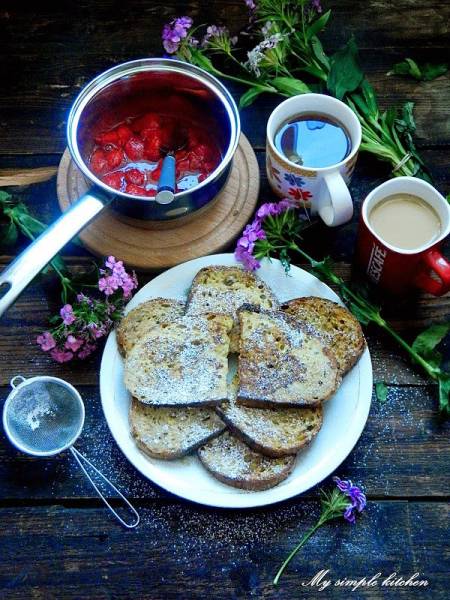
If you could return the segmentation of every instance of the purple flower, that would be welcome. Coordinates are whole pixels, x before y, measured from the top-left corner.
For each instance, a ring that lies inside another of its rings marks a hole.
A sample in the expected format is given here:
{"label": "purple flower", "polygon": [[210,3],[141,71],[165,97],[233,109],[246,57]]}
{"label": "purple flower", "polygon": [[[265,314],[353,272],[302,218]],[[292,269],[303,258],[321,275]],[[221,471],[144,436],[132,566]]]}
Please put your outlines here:
{"label": "purple flower", "polygon": [[318,13],[322,13],[321,0],[311,0],[311,5],[314,10]]}
{"label": "purple flower", "polygon": [[253,247],[251,249],[246,249],[244,245],[245,241],[241,246],[240,243],[244,238],[240,238],[242,239],[238,241],[237,247],[235,251],[235,257],[237,261],[242,263],[247,270],[253,271],[259,268],[260,264],[258,260],[252,255],[251,251]]}
{"label": "purple flower", "polygon": [[[105,262],[105,267],[112,269],[114,269],[114,266],[118,264],[118,262],[114,256],[112,256],[112,255],[108,257]],[[123,261],[119,261],[119,263],[123,265]]]}
{"label": "purple flower", "polygon": [[296,205],[295,201],[289,198],[286,198],[281,200],[278,204],[278,206],[279,214],[286,211],[296,207]]}
{"label": "purple flower", "polygon": [[362,512],[366,506],[367,502],[366,497],[362,490],[358,486],[354,486],[350,480],[342,480],[338,477],[333,477],[333,481],[335,482],[337,487],[345,496],[349,497],[350,502],[343,515],[345,519],[351,523],[355,522],[355,511]]}
{"label": "purple flower", "polygon": [[170,54],[176,53],[179,48],[181,40],[187,37],[187,33],[194,21],[190,17],[184,16],[173,20],[168,24],[163,25],[162,38],[164,49]]}
{"label": "purple flower", "polygon": [[56,347],[56,342],[53,336],[50,332],[45,332],[43,333],[37,337],[36,341],[43,351],[48,351]]}
{"label": "purple flower", "polygon": [[60,315],[63,320],[64,325],[71,325],[76,319],[75,315],[73,314],[73,310],[72,305],[68,304],[66,304],[61,308],[60,313]]}
{"label": "purple flower", "polygon": [[57,348],[53,348],[50,354],[52,358],[56,361],[60,363],[62,363],[70,361],[73,357],[73,353],[69,351],[65,351]]}
{"label": "purple flower", "polygon": [[203,38],[201,43],[202,47],[206,47],[210,41],[216,38],[228,38],[233,46],[237,41],[237,37],[229,38],[229,30],[224,26],[209,25],[206,30],[206,33]]}
{"label": "purple flower", "polygon": [[254,11],[256,8],[256,3],[253,1],[255,0],[245,0],[245,3],[247,7],[250,11]]}
{"label": "purple flower", "polygon": [[84,344],[84,340],[82,339],[77,338],[74,336],[70,334],[68,336],[64,346],[67,349],[73,352],[75,352]]}
{"label": "purple flower", "polygon": [[266,235],[263,229],[262,229],[260,221],[257,218],[253,223],[246,226],[243,232],[243,237],[249,240],[249,242],[254,242],[259,239],[265,239]]}

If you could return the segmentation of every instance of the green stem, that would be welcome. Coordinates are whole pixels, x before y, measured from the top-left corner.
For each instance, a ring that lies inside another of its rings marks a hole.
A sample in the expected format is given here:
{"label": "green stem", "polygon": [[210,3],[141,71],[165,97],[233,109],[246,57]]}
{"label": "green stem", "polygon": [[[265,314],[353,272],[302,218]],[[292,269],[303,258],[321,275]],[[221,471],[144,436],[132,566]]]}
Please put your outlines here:
{"label": "green stem", "polygon": [[277,585],[281,576],[288,565],[292,559],[319,528],[325,521],[321,517],[313,527],[308,530],[299,543],[290,553],[285,560],[278,571],[273,581],[273,585]]}

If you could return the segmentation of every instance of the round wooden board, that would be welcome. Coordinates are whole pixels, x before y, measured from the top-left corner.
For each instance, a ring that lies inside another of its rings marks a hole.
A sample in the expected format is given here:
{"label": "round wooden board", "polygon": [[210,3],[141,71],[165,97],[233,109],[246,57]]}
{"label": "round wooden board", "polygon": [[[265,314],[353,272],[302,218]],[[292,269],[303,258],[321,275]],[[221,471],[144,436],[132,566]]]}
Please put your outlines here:
{"label": "round wooden board", "polygon": [[[113,255],[124,261],[127,266],[141,270],[161,270],[201,256],[215,253],[227,247],[240,233],[250,218],[256,206],[259,190],[259,169],[255,154],[247,138],[242,133],[227,183],[214,202],[203,210],[190,218],[182,218],[161,225],[132,219],[127,219],[107,208],[88,226],[81,231],[79,236],[85,246],[94,254],[101,256]],[[64,212],[90,187],[88,182],[72,160],[67,148],[59,164],[57,180],[57,191],[60,207]]]}

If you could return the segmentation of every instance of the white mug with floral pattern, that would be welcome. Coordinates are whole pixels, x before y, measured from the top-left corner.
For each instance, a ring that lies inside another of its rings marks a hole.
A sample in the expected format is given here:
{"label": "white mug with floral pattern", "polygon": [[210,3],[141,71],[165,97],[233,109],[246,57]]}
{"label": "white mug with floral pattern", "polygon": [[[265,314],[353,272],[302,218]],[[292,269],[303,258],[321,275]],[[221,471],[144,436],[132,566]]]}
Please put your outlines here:
{"label": "white mug with floral pattern", "polygon": [[[352,110],[339,100],[322,94],[308,93],[289,98],[277,106],[269,118],[267,125],[266,150],[266,165],[269,182],[273,190],[278,196],[296,201],[312,214],[318,214],[327,226],[338,226],[350,220],[353,213],[353,204],[348,185],[355,166],[361,141],[361,127],[358,119]],[[302,113],[307,114],[320,114],[339,122],[347,130],[351,140],[351,151],[345,159],[334,165],[318,168],[312,168],[289,161],[275,146],[274,139],[277,132],[284,123]]]}

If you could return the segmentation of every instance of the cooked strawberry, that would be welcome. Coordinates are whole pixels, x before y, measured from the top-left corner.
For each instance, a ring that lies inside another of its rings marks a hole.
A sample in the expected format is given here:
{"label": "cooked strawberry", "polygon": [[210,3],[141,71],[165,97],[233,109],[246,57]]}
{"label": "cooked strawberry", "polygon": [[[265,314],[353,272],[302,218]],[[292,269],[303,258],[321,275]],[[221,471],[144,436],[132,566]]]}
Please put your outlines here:
{"label": "cooked strawberry", "polygon": [[162,163],[163,162],[162,159],[160,159],[157,164],[156,168],[154,169],[150,172],[150,176],[153,181],[159,181],[160,175],[161,175]]}
{"label": "cooked strawberry", "polygon": [[128,126],[124,124],[120,124],[116,129],[116,131],[118,139],[118,144],[122,147],[126,146],[125,145],[128,141],[133,135],[133,133],[129,126]]}
{"label": "cooked strawberry", "polygon": [[122,188],[124,177],[124,173],[121,171],[117,171],[112,173],[109,173],[102,178],[102,181],[107,185],[115,189],[119,190],[123,189]]}
{"label": "cooked strawberry", "polygon": [[90,165],[92,170],[98,175],[102,175],[108,171],[109,169],[106,153],[102,149],[98,148],[92,153],[90,160]]}
{"label": "cooked strawberry", "polygon": [[132,136],[127,142],[124,149],[126,154],[131,161],[137,161],[142,159],[144,151],[144,143],[140,138],[136,136]]}
{"label": "cooked strawberry", "polygon": [[144,145],[144,157],[150,161],[155,162],[160,159],[161,147],[161,140],[159,135],[156,132],[153,136],[146,139]]}
{"label": "cooked strawberry", "polygon": [[114,169],[120,166],[124,159],[124,155],[122,149],[112,145],[107,145],[105,148],[105,153],[108,164],[110,170]]}
{"label": "cooked strawberry", "polygon": [[143,172],[136,168],[132,168],[125,171],[125,178],[128,183],[133,184],[140,186],[144,185],[145,181],[145,176]]}
{"label": "cooked strawberry", "polygon": [[190,162],[188,158],[185,159],[180,161],[176,163],[176,178],[178,179],[182,177],[188,172],[192,170],[190,167]]}
{"label": "cooked strawberry", "polygon": [[103,132],[99,134],[95,137],[95,142],[100,145],[104,146],[108,144],[117,144],[119,140],[119,135],[118,137],[117,128],[109,131]]}
{"label": "cooked strawberry", "polygon": [[137,196],[143,196],[147,195],[147,191],[142,187],[132,183],[128,183],[126,186],[125,191],[126,193],[131,194]]}

